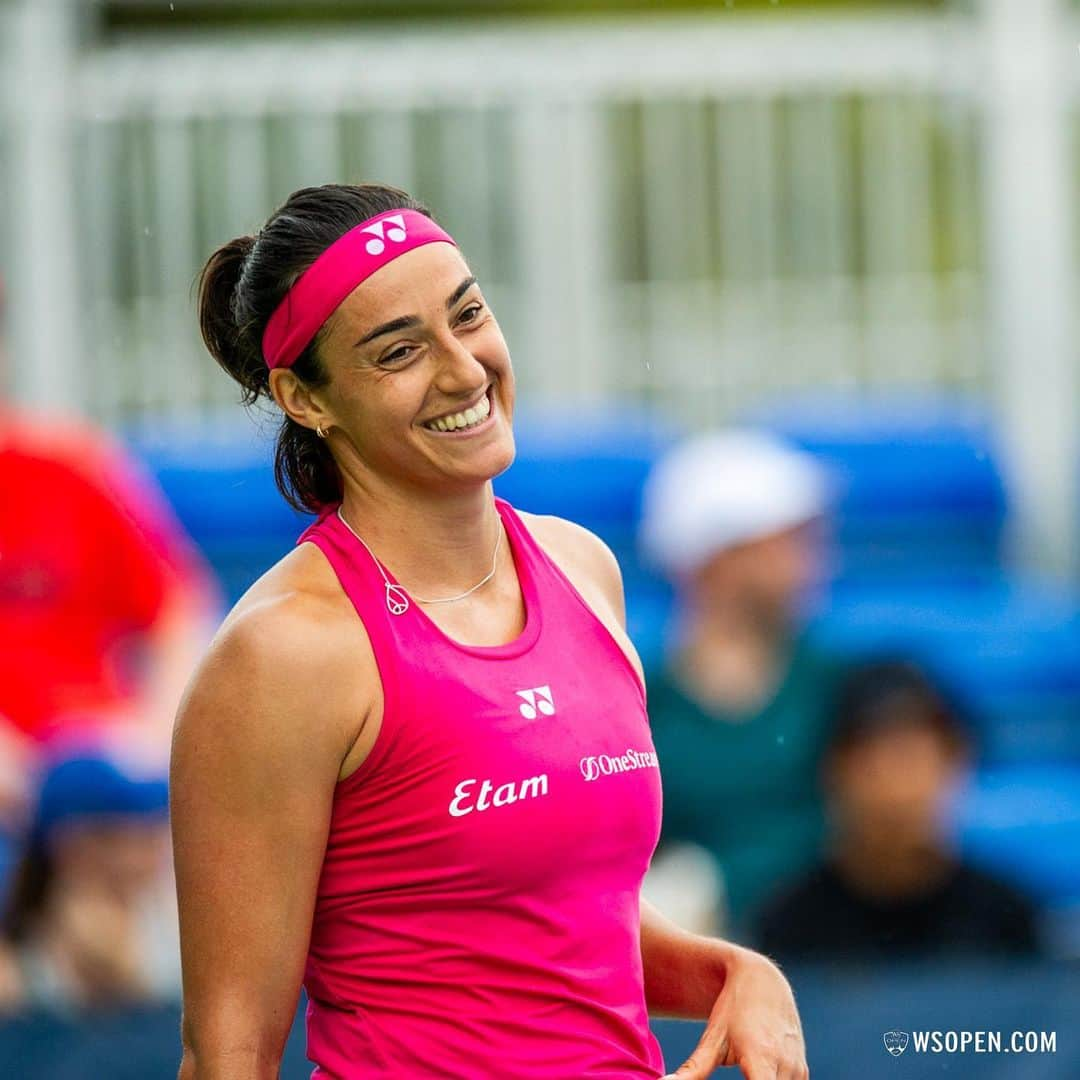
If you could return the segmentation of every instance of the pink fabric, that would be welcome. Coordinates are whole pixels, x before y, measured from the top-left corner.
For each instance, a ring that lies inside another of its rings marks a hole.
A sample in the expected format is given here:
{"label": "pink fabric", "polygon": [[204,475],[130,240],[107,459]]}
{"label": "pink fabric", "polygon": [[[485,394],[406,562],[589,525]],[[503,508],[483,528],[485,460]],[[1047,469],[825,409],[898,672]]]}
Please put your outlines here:
{"label": "pink fabric", "polygon": [[269,368],[291,366],[331,314],[358,285],[382,267],[408,251],[433,242],[455,243],[451,237],[426,215],[410,210],[394,210],[371,218],[346,233],[322,253],[294,284],[269,320],[263,335],[263,354]]}
{"label": "pink fabric", "polygon": [[336,790],[306,969],[308,1053],[322,1080],[513,1077],[517,1080],[656,1079],[663,1071],[662,1053],[648,1026],[640,950],[640,885],[660,833],[661,789],[641,683],[622,650],[505,502],[498,501],[527,605],[527,624],[517,640],[500,647],[461,646],[444,635],[417,604],[400,617],[389,614],[379,570],[330,509],[301,536],[324,551],[368,630],[386,699],[382,728],[370,757]]}

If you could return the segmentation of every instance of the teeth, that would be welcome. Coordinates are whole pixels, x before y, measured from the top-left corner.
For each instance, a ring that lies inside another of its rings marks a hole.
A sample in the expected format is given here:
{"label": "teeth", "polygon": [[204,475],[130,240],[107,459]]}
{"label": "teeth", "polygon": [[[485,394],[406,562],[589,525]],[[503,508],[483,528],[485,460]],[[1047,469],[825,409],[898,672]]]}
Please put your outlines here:
{"label": "teeth", "polygon": [[429,422],[426,426],[439,431],[452,431],[472,426],[484,420],[490,415],[491,407],[490,399],[485,395],[477,405],[459,413]]}

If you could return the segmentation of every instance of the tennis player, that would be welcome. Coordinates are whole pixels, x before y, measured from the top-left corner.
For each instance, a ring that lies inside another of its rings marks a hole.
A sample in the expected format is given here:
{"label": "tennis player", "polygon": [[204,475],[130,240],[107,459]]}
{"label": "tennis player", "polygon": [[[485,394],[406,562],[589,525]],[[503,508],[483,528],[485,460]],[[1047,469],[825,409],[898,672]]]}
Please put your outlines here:
{"label": "tennis player", "polygon": [[665,1069],[647,1014],[709,1019],[705,1035],[677,1077],[704,1078],[718,1065],[738,1063],[749,1080],[807,1077],[802,1035],[790,988],[774,964],[747,949],[681,931],[640,900],[640,885],[657,840],[661,809],[660,778],[646,716],[640,666],[624,630],[622,588],[616,560],[598,539],[570,522],[520,513],[493,496],[491,480],[513,461],[514,379],[506,342],[464,257],[423,206],[399,190],[373,186],[308,188],[293,195],[256,236],[232,240],[210,257],[201,278],[200,319],[206,346],[251,400],[271,395],[284,414],[275,463],[284,497],[318,515],[295,548],[254,585],[227,617],[184,696],[173,742],[172,809],[184,966],[183,1080],[259,1080],[276,1076],[302,982],[309,996],[307,1035],[315,1078],[559,1080],[657,1078]]}

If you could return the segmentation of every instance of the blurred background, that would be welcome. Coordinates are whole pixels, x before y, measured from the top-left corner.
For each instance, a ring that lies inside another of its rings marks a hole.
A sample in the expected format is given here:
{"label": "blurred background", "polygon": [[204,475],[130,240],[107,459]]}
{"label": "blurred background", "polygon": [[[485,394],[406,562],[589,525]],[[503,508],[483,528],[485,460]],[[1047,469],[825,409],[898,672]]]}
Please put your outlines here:
{"label": "blurred background", "polygon": [[[979,0],[884,4],[767,0],[248,0],[0,0],[0,893],[0,1075],[167,1078],[178,1065],[178,965],[164,812],[168,730],[183,684],[225,609],[290,546],[304,525],[272,487],[273,412],[244,410],[198,340],[191,284],[212,249],[258,226],[294,188],[333,181],[390,182],[424,199],[459,242],[508,336],[519,380],[519,459],[495,488],[525,510],[564,514],[603,535],[624,566],[630,629],[648,672],[650,714],[665,784],[665,834],[645,891],[681,922],[764,948],[788,970],[802,1008],[815,1078],[879,1076],[889,1029],[1057,1031],[1055,1053],[903,1056],[904,1076],[1073,1077],[1080,1073],[1080,872],[1080,327],[1074,315],[1080,260],[1080,4],[1059,0]],[[656,1022],[670,1068],[694,1045],[694,1026]],[[293,1038],[283,1077],[305,1076],[302,1038]]]}

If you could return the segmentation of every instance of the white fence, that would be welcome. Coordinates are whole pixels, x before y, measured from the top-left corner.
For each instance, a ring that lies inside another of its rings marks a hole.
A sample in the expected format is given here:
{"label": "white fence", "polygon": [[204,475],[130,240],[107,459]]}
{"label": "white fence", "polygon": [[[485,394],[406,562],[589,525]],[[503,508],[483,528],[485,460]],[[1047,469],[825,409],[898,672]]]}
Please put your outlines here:
{"label": "white fence", "polygon": [[[1067,125],[1078,86],[1077,25],[1050,0],[988,0],[956,14],[837,17],[778,15],[564,23],[227,40],[139,41],[79,51],[64,0],[21,0],[9,38],[20,95],[44,90],[44,99],[11,111],[15,220],[9,255],[23,286],[16,387],[28,398],[69,401],[110,422],[139,412],[206,413],[236,394],[198,345],[189,287],[211,248],[238,232],[251,231],[294,187],[331,180],[380,179],[424,197],[464,246],[508,334],[526,396],[558,400],[617,395],[649,402],[693,423],[715,422],[776,391],[822,386],[939,385],[990,392],[1002,402],[1003,429],[1020,477],[1030,547],[1061,564],[1074,529],[1075,451],[1077,345],[1069,315],[1075,279]],[[60,83],[26,55],[31,35],[67,59]],[[57,314],[30,282],[67,281],[76,303]],[[40,216],[66,198],[72,208],[56,222]],[[28,152],[44,130],[52,155]],[[44,343],[28,312],[51,323]],[[55,175],[66,156],[74,182]]]}

